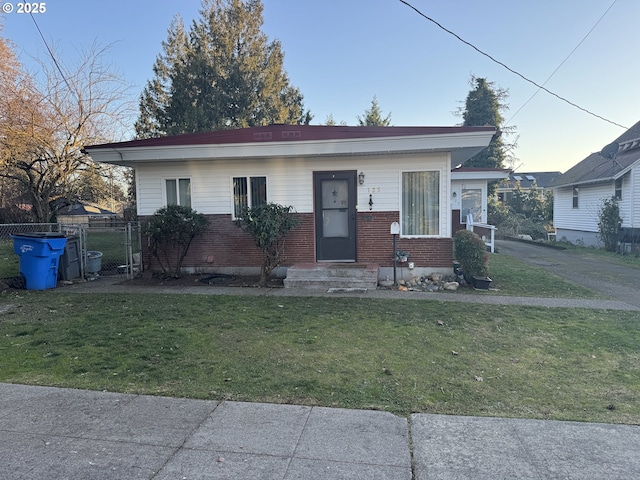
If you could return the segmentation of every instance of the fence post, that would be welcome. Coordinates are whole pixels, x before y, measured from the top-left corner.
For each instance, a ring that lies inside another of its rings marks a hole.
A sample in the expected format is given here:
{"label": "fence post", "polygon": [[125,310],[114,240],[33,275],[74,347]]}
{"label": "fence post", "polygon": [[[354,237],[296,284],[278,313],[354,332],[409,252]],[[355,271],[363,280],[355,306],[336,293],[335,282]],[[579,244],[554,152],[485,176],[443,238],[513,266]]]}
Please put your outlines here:
{"label": "fence post", "polygon": [[133,279],[133,269],[134,271],[132,240],[131,235],[132,231],[131,226],[131,222],[128,222],[126,226],[126,233],[127,255],[127,279]]}

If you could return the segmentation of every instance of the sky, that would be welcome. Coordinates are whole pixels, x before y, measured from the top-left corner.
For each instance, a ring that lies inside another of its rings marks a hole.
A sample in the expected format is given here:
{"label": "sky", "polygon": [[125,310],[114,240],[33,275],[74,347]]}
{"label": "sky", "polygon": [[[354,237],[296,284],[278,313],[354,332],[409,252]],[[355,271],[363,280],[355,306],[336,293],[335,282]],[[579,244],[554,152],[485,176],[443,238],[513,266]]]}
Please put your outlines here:
{"label": "sky", "polygon": [[[593,152],[599,151],[640,120],[640,64],[637,60],[637,19],[640,15],[640,3],[636,0],[494,0],[488,3],[476,0],[406,0],[415,8],[516,72],[575,104],[621,126],[599,119],[545,92],[485,56],[426,19],[399,0],[263,0],[263,31],[272,40],[280,40],[285,56],[285,67],[292,85],[300,88],[306,106],[314,116],[311,124],[324,124],[330,114],[336,122],[355,126],[375,96],[384,115],[391,114],[392,126],[451,126],[463,122],[458,112],[471,88],[470,76],[482,77],[508,91],[506,125],[515,127],[516,134],[506,138],[509,143],[517,139],[515,169],[520,172],[565,171]],[[46,11],[30,15],[18,12],[21,1],[0,2],[2,11],[14,10],[0,15],[1,36],[12,41],[22,65],[37,76],[40,68],[37,59],[47,59],[48,53],[40,31],[62,65],[72,65],[92,43],[109,47],[106,59],[130,85],[134,101],[152,76],[152,67],[174,15],[179,14],[188,26],[199,14],[201,0],[53,0],[37,3]]]}

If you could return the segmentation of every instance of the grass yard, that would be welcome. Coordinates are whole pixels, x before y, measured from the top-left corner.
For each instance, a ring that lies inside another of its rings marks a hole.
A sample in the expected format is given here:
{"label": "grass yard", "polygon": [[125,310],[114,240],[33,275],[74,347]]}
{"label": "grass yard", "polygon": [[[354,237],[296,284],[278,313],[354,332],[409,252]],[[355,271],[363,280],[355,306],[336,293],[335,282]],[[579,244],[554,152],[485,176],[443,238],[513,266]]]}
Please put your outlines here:
{"label": "grass yard", "polygon": [[2,294],[0,306],[9,309],[0,316],[0,381],[208,399],[224,399],[387,410],[404,415],[414,412],[569,420],[640,424],[640,313],[442,303],[433,301],[348,298],[289,298],[226,296],[73,294],[62,291],[26,292]]}
{"label": "grass yard", "polygon": [[556,275],[550,274],[540,267],[532,266],[512,256],[500,254],[489,254],[489,275],[493,281],[491,287],[497,289],[497,291],[486,292],[461,289],[463,293],[474,293],[479,294],[525,296],[553,298],[604,298],[604,296],[592,290],[569,282]]}
{"label": "grass yard", "polygon": [[0,240],[0,279],[16,276],[19,274],[19,256],[14,253],[13,239],[6,240]]}

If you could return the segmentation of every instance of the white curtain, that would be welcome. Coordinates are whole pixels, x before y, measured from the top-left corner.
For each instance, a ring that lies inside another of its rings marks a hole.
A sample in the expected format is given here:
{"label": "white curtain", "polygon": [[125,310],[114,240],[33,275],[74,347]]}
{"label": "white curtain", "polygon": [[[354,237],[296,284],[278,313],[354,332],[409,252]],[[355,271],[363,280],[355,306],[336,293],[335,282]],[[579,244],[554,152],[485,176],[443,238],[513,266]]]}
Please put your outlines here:
{"label": "white curtain", "polygon": [[424,171],[420,172],[402,172],[402,234],[415,236],[438,235],[439,231],[440,210],[439,205],[440,191],[440,180],[438,171]]}

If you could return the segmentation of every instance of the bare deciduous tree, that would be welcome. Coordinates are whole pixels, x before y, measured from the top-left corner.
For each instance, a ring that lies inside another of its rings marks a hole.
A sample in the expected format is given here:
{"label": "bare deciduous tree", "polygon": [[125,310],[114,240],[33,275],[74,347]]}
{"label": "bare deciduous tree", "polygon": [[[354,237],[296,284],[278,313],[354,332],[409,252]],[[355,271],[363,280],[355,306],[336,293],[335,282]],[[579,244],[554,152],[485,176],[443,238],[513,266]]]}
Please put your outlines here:
{"label": "bare deciduous tree", "polygon": [[42,81],[26,72],[21,66],[7,41],[0,38],[0,87],[4,93],[0,99],[0,175],[5,181],[19,185],[25,196],[24,202],[29,204],[34,222],[49,222],[57,207],[56,200],[78,201],[84,179],[88,178],[85,171],[101,170],[82,150],[85,145],[111,142],[121,138],[126,130],[126,122],[131,120],[135,108],[129,97],[129,88],[113,68],[102,61],[107,49],[94,46],[81,54],[80,60],[73,69],[64,69],[58,61],[40,62]]}

